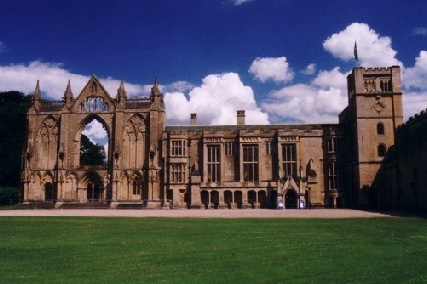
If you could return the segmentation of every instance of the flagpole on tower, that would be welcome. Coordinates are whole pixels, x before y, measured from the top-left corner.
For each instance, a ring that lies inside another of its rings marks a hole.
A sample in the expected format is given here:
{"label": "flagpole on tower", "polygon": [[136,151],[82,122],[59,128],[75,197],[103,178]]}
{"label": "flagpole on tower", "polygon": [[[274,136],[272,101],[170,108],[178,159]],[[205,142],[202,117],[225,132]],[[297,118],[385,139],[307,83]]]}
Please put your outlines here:
{"label": "flagpole on tower", "polygon": [[358,67],[359,63],[358,58],[357,41],[355,39],[354,48],[354,57],[356,61]]}

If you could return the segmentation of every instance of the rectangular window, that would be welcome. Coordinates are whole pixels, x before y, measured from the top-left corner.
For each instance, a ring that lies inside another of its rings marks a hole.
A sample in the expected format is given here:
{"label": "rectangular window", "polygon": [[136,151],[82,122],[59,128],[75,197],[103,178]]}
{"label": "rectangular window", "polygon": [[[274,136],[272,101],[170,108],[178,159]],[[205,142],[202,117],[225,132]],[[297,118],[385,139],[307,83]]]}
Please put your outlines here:
{"label": "rectangular window", "polygon": [[341,163],[333,161],[329,163],[328,175],[329,183],[329,189],[342,189],[343,187],[343,168]]}
{"label": "rectangular window", "polygon": [[184,140],[171,140],[171,156],[185,156],[185,147],[186,141]]}
{"label": "rectangular window", "polygon": [[171,183],[180,183],[184,182],[185,178],[185,164],[171,164],[170,169],[171,179]]}
{"label": "rectangular window", "polygon": [[226,142],[225,145],[225,154],[226,156],[230,156],[233,155],[233,143],[231,142]]}
{"label": "rectangular window", "polygon": [[282,166],[285,177],[291,176],[296,177],[297,177],[297,161],[296,148],[296,144],[282,144]]}
{"label": "rectangular window", "polygon": [[329,153],[333,153],[337,152],[338,153],[343,151],[343,141],[341,137],[332,137],[334,138],[329,138],[327,141],[328,147],[328,151]]}
{"label": "rectangular window", "polygon": [[243,169],[244,181],[252,182],[259,181],[259,152],[258,145],[243,145]]}
{"label": "rectangular window", "polygon": [[220,162],[220,146],[218,145],[209,145],[211,146],[207,146],[208,156],[207,162],[208,172],[208,182],[219,182],[221,181]]}

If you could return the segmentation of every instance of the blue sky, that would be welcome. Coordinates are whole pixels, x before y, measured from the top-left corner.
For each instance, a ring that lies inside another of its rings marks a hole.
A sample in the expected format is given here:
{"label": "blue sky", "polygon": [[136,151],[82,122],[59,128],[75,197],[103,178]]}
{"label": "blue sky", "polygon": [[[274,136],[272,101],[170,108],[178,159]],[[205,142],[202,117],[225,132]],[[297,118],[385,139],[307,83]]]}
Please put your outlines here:
{"label": "blue sky", "polygon": [[155,75],[162,87],[167,109],[167,124],[189,124],[190,113],[197,112],[199,124],[235,124],[236,109],[246,109],[247,124],[284,123],[336,123],[338,114],[347,104],[346,76],[356,64],[353,58],[353,47],[356,39],[358,47],[359,62],[363,67],[402,66],[404,94],[404,114],[406,119],[427,107],[427,1],[421,0],[398,1],[392,0],[367,1],[269,0],[212,0],[66,1],[19,1],[0,0],[0,91],[17,90],[27,93],[33,92],[37,79],[46,98],[61,99],[69,78],[75,98],[92,74],[96,74],[113,98],[122,77],[129,96],[147,96]]}

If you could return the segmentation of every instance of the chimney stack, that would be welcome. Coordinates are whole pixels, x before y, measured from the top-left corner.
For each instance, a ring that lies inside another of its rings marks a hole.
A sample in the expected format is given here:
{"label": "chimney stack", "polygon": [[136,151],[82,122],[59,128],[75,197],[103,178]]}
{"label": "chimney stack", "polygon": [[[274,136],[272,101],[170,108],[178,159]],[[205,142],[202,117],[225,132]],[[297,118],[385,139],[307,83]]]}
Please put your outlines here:
{"label": "chimney stack", "polygon": [[191,123],[191,126],[196,126],[197,124],[197,113],[191,113],[190,119]]}
{"label": "chimney stack", "polygon": [[245,125],[245,110],[237,110],[237,125]]}

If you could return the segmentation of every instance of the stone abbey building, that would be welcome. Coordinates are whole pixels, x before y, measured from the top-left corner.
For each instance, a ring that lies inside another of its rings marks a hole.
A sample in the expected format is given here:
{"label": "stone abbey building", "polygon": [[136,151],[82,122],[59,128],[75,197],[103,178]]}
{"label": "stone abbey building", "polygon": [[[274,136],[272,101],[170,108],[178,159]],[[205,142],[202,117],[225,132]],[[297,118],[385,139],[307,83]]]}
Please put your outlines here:
{"label": "stone abbey building", "polygon": [[[394,148],[396,131],[403,122],[400,67],[394,66],[387,68],[354,68],[348,79],[348,105],[339,116],[339,124],[279,125],[245,125],[245,110],[237,111],[236,125],[197,125],[197,115],[192,113],[188,126],[165,126],[165,106],[157,82],[152,87],[150,97],[133,99],[127,97],[123,81],[119,86],[116,97],[112,98],[94,75],[78,96],[74,98],[69,82],[62,101],[47,101],[42,99],[38,81],[27,119],[27,139],[23,154],[22,185],[24,202],[53,201],[57,208],[65,208],[71,204],[99,203],[114,208],[130,205],[148,208],[276,208],[283,204],[284,208],[393,206],[399,203],[396,186],[385,190],[378,181],[380,170],[385,169],[385,175],[397,176],[396,162],[384,166],[389,150]],[[81,164],[81,136],[85,126],[95,119],[103,125],[108,135],[108,150],[106,164],[91,166]]]}

